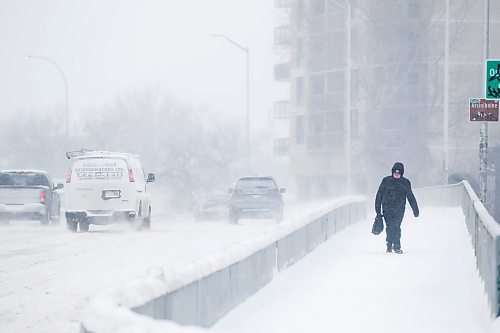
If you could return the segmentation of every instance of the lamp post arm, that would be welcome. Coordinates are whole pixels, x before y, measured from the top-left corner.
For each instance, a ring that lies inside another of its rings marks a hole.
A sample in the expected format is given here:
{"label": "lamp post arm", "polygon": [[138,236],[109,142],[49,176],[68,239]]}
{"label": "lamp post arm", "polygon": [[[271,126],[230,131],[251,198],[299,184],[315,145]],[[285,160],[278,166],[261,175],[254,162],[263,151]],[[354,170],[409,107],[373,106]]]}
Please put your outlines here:
{"label": "lamp post arm", "polygon": [[250,94],[249,90],[250,82],[249,75],[250,77],[250,56],[249,47],[245,47],[226,36],[221,34],[211,34],[210,37],[218,37],[223,39],[239,49],[245,52],[246,56],[246,165],[247,173],[250,174],[250,123]]}
{"label": "lamp post arm", "polygon": [[64,73],[60,66],[54,61],[49,58],[41,56],[31,55],[26,55],[25,58],[28,59],[40,59],[48,62],[54,66],[58,71],[60,73],[63,80],[64,85],[65,89],[65,97],[66,119],[66,136],[68,140],[69,138],[69,112],[68,91],[68,86],[66,78]]}
{"label": "lamp post arm", "polygon": [[27,59],[32,58],[36,58],[44,60],[50,63],[55,66],[61,75],[63,79],[65,86],[67,86],[67,81],[63,71],[62,70],[58,64],[52,60],[48,58],[40,56],[26,55],[26,57]]}
{"label": "lamp post arm", "polygon": [[212,34],[209,36],[222,38],[224,39],[238,48],[247,53],[249,52],[249,48],[243,46],[226,36],[221,34]]}

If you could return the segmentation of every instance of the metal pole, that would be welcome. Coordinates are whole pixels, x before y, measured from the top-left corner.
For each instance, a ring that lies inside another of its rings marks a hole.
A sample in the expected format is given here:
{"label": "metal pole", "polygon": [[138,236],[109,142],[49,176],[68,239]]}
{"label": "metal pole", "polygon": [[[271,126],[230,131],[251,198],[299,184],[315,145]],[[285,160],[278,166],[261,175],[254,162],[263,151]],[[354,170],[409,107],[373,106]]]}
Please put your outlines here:
{"label": "metal pole", "polygon": [[250,166],[250,113],[249,86],[249,79],[250,75],[249,66],[250,58],[249,47],[247,47],[246,49],[245,47],[246,57],[246,144],[247,152],[246,156],[247,162],[247,171],[249,174],[251,169]]}
{"label": "metal pole", "polygon": [[249,66],[250,58],[249,47],[245,47],[226,36],[221,34],[212,34],[211,37],[218,37],[222,38],[227,41],[241,50],[245,52],[246,56],[246,165],[247,173],[250,174],[250,115],[250,108],[249,85],[249,72],[250,74]]}
{"label": "metal pole", "polygon": [[345,12],[346,38],[346,51],[345,96],[345,117],[344,121],[345,127],[345,147],[346,157],[347,179],[347,183],[346,190],[349,195],[352,191],[351,149],[351,5],[348,0],[346,0],[342,3],[336,0],[329,0],[329,2],[343,8]]}
{"label": "metal pole", "polygon": [[[486,206],[487,204],[487,165],[488,143],[488,124],[484,120],[481,124],[480,136],[479,151],[479,155],[480,161],[479,165],[480,197],[481,202]],[[484,47],[484,60],[485,64],[489,56],[489,0],[484,0],[484,39],[483,43]],[[484,96],[486,96],[486,91],[484,91]],[[487,68],[484,65],[483,68]],[[484,90],[486,87],[484,84]]]}
{"label": "metal pole", "polygon": [[69,139],[69,112],[68,91],[68,87],[66,78],[62,69],[58,66],[56,62],[46,57],[31,55],[26,55],[25,58],[28,59],[40,59],[48,62],[52,64],[58,70],[62,77],[64,83],[65,91],[65,100],[66,122],[66,137],[68,141]]}
{"label": "metal pole", "polygon": [[346,22],[347,28],[347,45],[346,84],[346,92],[347,98],[346,102],[347,132],[347,140],[346,144],[347,152],[347,166],[348,172],[347,191],[350,195],[352,191],[352,179],[351,156],[351,7],[350,3],[346,0],[345,2],[346,6],[346,14],[347,18]]}
{"label": "metal pole", "polygon": [[444,118],[443,123],[444,155],[444,184],[448,184],[449,172],[449,132],[448,134],[449,126],[449,18],[449,0],[445,0],[446,13],[445,28],[445,52],[444,75]]}

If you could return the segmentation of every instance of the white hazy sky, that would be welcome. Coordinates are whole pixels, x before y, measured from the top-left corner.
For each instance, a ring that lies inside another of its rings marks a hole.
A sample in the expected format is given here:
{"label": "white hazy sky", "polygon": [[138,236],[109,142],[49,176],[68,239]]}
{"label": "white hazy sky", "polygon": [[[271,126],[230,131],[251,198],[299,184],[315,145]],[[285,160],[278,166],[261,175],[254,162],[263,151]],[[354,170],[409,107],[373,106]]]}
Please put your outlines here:
{"label": "white hazy sky", "polygon": [[111,103],[116,95],[143,89],[146,86],[154,86],[171,93],[179,99],[194,105],[206,105],[212,110],[244,115],[245,106],[245,53],[221,39],[208,37],[215,33],[226,35],[244,46],[250,46],[251,56],[251,108],[253,117],[272,109],[272,102],[287,90],[272,81],[274,61],[273,30],[277,18],[273,1],[265,0],[86,0],[0,0],[0,112],[11,114],[20,110],[39,112],[50,110],[64,110],[64,87],[62,79],[55,67],[41,60],[25,60],[26,54],[48,57],[61,67],[68,81],[70,117],[72,122],[85,112]]}

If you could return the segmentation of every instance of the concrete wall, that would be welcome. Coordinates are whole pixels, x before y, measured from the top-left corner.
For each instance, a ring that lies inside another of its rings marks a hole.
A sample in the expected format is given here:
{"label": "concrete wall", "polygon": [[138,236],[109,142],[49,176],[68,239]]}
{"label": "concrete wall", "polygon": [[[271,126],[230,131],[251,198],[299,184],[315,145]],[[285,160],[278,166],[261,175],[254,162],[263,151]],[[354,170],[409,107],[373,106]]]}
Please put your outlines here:
{"label": "concrete wall", "polygon": [[[202,328],[182,326],[177,325],[194,325],[207,328],[271,280],[275,272],[285,269],[298,261],[331,236],[351,224],[366,219],[367,200],[353,199],[318,214],[305,223],[274,238],[248,255],[217,270],[145,301],[139,305],[127,306],[127,295],[141,293],[144,289],[137,288],[124,290],[121,296],[107,296],[95,301],[88,317],[82,321],[82,332],[132,332],[137,331],[160,332],[205,332]],[[485,286],[485,290],[488,295],[493,316],[500,316],[500,227],[483,206],[467,182],[453,185],[414,189],[420,206],[455,207],[462,206],[476,257],[477,268]],[[153,283],[147,280],[147,287]]]}
{"label": "concrete wall", "polygon": [[443,207],[450,206],[460,206],[464,212],[466,224],[471,238],[472,244],[476,258],[476,265],[480,276],[483,281],[489,302],[492,316],[496,317],[500,316],[500,226],[487,211],[468,182],[464,181],[457,184],[445,186],[425,188],[415,190],[415,194],[418,198],[420,205]]}
{"label": "concrete wall", "polygon": [[[89,332],[98,333],[118,330],[126,332],[139,325],[149,332],[154,332],[159,327],[158,331],[169,332],[183,332],[184,328],[172,325],[168,321],[183,325],[194,325],[208,328],[232,309],[272,280],[275,272],[285,269],[301,259],[334,234],[349,225],[366,219],[366,201],[359,197],[356,199],[348,200],[332,209],[322,212],[303,225],[270,241],[268,245],[256,250],[250,255],[192,282],[147,301],[142,305],[126,308],[121,300],[127,297],[114,297],[110,296],[90,307],[90,318],[82,321],[81,332]],[[139,314],[152,318],[157,323],[147,322]],[[134,317],[141,317],[141,324],[138,324],[139,319]],[[120,313],[115,307],[119,307]]]}

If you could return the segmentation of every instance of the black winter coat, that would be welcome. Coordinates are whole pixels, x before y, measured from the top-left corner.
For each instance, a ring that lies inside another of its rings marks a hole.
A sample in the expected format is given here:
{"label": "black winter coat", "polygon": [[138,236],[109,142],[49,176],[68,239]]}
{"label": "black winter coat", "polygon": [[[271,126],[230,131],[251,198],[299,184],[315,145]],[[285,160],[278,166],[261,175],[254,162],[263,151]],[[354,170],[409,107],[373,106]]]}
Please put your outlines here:
{"label": "black winter coat", "polygon": [[381,214],[381,211],[385,217],[403,217],[406,203],[406,199],[407,199],[413,211],[414,216],[419,216],[419,209],[414,195],[412,192],[410,180],[402,176],[398,180],[392,176],[386,176],[382,181],[377,192],[375,203],[375,210],[377,214]]}

